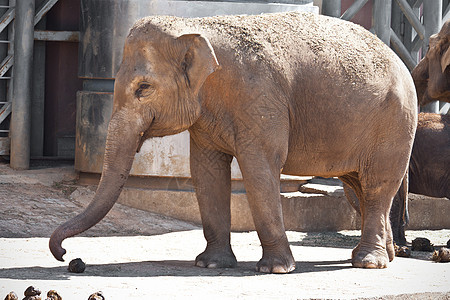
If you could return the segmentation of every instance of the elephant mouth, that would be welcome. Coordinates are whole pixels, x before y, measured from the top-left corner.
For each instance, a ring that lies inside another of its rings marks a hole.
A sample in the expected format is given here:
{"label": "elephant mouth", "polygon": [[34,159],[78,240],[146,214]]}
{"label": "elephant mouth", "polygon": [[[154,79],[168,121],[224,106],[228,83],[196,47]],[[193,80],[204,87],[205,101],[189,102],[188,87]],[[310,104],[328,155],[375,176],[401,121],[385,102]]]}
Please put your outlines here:
{"label": "elephant mouth", "polygon": [[[151,137],[151,132],[150,134],[151,128],[152,126],[150,125],[148,129],[139,133],[140,136],[137,149],[136,148],[136,153],[139,153],[143,144],[147,139]],[[153,116],[153,118],[150,124],[153,124],[154,118]]]}

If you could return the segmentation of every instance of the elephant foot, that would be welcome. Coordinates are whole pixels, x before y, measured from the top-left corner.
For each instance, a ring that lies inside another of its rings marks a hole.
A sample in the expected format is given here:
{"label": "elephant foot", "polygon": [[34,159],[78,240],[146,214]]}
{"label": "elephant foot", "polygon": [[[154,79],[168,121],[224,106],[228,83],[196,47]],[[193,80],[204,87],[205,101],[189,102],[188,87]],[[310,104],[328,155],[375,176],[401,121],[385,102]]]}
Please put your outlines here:
{"label": "elephant foot", "polygon": [[377,269],[386,268],[389,261],[391,261],[390,255],[386,249],[376,249],[374,250],[366,249],[359,244],[352,252],[352,263],[353,267],[362,268]]}
{"label": "elephant foot", "polygon": [[237,266],[237,261],[235,256],[231,249],[227,250],[211,250],[207,248],[204,252],[200,254],[196,257],[195,264],[196,266],[204,268],[233,268]]}
{"label": "elephant foot", "polygon": [[258,262],[256,267],[256,271],[263,273],[275,273],[280,274],[289,273],[295,270],[296,267],[294,258],[293,258],[292,254],[288,253],[290,254],[285,256],[280,256],[266,255]]}

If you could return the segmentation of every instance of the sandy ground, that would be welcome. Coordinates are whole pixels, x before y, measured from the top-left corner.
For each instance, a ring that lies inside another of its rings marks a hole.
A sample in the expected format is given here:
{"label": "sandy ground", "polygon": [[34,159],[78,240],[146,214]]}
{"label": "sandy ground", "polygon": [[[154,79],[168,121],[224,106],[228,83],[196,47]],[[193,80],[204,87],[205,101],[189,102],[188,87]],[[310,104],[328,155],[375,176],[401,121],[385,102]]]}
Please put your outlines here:
{"label": "sandy ground", "polygon": [[[23,299],[23,291],[32,284],[43,292],[43,300],[47,291],[53,289],[58,291],[63,299],[87,299],[89,295],[97,291],[102,291],[106,299],[200,299],[204,298],[225,299],[273,299],[328,298],[441,299],[450,299],[450,263],[435,263],[430,260],[431,253],[413,251],[413,258],[396,258],[387,269],[379,270],[352,269],[350,261],[351,250],[359,240],[359,231],[345,231],[320,233],[288,232],[288,236],[298,268],[293,273],[284,275],[260,274],[253,270],[261,255],[261,248],[255,232],[232,233],[232,245],[239,263],[236,269],[203,269],[194,266],[193,259],[206,247],[201,228],[197,225],[134,209],[117,204],[104,220],[81,236],[68,239],[62,244],[68,252],[63,263],[54,260],[48,249],[48,237],[57,226],[83,209],[93,196],[94,187],[80,187],[75,185],[75,176],[72,165],[53,168],[38,166],[28,171],[12,171],[5,162],[0,165],[0,299],[13,290]],[[407,238],[409,242],[416,237],[427,237],[437,246],[445,244],[450,237],[450,229],[427,231],[407,231]],[[83,274],[68,273],[67,269],[68,261],[78,257],[88,264]]]}

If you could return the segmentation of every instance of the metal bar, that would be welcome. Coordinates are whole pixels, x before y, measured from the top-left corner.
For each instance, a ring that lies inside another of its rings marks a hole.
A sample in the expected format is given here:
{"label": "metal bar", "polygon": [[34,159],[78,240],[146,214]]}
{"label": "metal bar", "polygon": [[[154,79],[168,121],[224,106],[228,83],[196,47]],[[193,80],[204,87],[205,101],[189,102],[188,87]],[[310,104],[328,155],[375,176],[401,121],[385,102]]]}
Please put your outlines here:
{"label": "metal bar", "polygon": [[12,106],[10,102],[7,102],[0,110],[0,123],[2,123],[8,116],[11,112]]}
{"label": "metal bar", "polygon": [[34,38],[35,40],[46,41],[55,41],[74,42],[79,42],[79,39],[80,35],[79,31],[53,31],[35,30],[34,34]]}
{"label": "metal bar", "polygon": [[374,1],[373,12],[373,26],[375,33],[385,44],[390,45],[391,29],[391,18],[392,4],[392,0],[378,0]]}
{"label": "metal bar", "polygon": [[13,64],[14,60],[12,55],[8,55],[2,62],[0,65],[0,77],[3,77],[6,73],[11,67]]}
{"label": "metal bar", "polygon": [[395,32],[391,29],[390,32],[390,39],[391,45],[392,47],[405,64],[411,72],[413,70],[417,63],[416,61],[410,54],[406,47],[404,46],[399,38]]}
{"label": "metal bar", "polygon": [[[425,35],[425,29],[416,15],[415,15],[413,10],[406,0],[396,0],[400,8],[403,12],[408,20],[415,30],[421,39],[423,40]],[[430,0],[433,1],[435,0]]]}
{"label": "metal bar", "polygon": [[13,97],[11,127],[11,149],[10,166],[14,169],[29,169],[30,155],[31,98],[33,54],[34,38],[34,30],[35,0],[21,0],[16,2],[16,13],[14,25],[15,30],[14,39],[14,51],[15,55],[14,72]]}
{"label": "metal bar", "polygon": [[411,7],[414,9],[416,9],[420,8],[421,4],[422,6],[423,0],[416,0]]}
{"label": "metal bar", "polygon": [[[429,45],[429,40],[431,36],[439,31],[441,27],[442,19],[442,0],[428,0],[423,2],[423,20],[425,28],[425,34],[423,46],[423,53],[426,53],[427,49]],[[439,112],[439,103],[440,102],[436,101],[421,107],[421,111],[437,113]]]}
{"label": "metal bar", "polygon": [[37,11],[34,21],[34,25],[36,25],[49,10],[59,1],[57,0],[47,0]]}
{"label": "metal bar", "polygon": [[14,18],[15,13],[15,9],[13,8],[11,8],[1,17],[0,22],[0,32],[2,32],[11,22]]}
{"label": "metal bar", "polygon": [[362,7],[366,4],[368,0],[357,0],[342,14],[341,19],[347,20],[348,21],[352,19]]}
{"label": "metal bar", "polygon": [[323,0],[322,5],[322,14],[328,16],[340,18],[341,16],[341,0]]}
{"label": "metal bar", "polygon": [[446,19],[448,14],[450,13],[450,5],[448,5],[443,14],[443,19]]}
{"label": "metal bar", "polygon": [[423,44],[423,39],[422,41],[418,35],[416,35],[416,36],[412,42],[412,44],[411,51],[418,52],[422,46]]}
{"label": "metal bar", "polygon": [[449,112],[450,108],[450,103],[445,103],[441,108],[439,112],[441,114],[447,114]]}

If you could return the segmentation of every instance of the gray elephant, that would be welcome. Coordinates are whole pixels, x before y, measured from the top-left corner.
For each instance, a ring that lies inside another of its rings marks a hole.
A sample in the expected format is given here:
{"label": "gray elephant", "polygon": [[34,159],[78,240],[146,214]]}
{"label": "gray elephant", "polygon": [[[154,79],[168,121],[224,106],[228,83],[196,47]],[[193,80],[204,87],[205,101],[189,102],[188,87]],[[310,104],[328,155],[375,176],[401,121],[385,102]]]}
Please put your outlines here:
{"label": "gray elephant", "polygon": [[[450,137],[449,116],[421,113],[419,117],[419,121],[410,162],[409,171],[394,199],[391,210],[391,218],[394,240],[397,244],[402,245],[406,244],[405,227],[408,221],[407,196],[409,192],[434,197],[446,197],[450,199],[450,189],[449,185],[450,179]],[[433,101],[441,101],[450,102],[450,21],[446,21],[439,32],[431,36],[427,54],[412,71],[412,76],[416,87],[419,106],[425,105]],[[359,211],[359,201],[349,187],[344,186],[347,197],[355,209]]]}
{"label": "gray elephant", "polygon": [[412,74],[417,91],[417,96],[419,105],[425,105],[433,101],[439,100],[446,102],[450,102],[450,68],[447,67],[450,65],[450,20],[444,23],[439,33],[432,35],[429,41],[429,49],[426,54],[426,55],[413,70]]}
{"label": "gray elephant", "polygon": [[[420,113],[418,116],[418,124],[409,166],[408,173],[405,177],[399,190],[394,198],[391,210],[390,217],[393,233],[394,241],[399,245],[406,245],[405,228],[408,222],[407,196],[408,192],[433,197],[450,199],[450,115],[443,115],[431,113]],[[344,185],[344,189],[349,200],[355,210],[360,211],[359,202],[355,195],[349,187]]]}
{"label": "gray elephant", "polygon": [[445,197],[450,199],[450,115],[442,115],[430,113],[420,113],[416,136],[413,146],[409,168],[409,192],[440,198]]}
{"label": "gray elephant", "polygon": [[114,111],[108,130],[102,177],[93,201],[82,213],[58,227],[50,238],[50,249],[56,259],[61,260],[66,251],[60,246],[63,240],[86,230],[101,220],[115,203],[129,174],[135,153],[146,139],[173,134],[186,130],[190,131],[190,164],[207,244],[205,251],[196,257],[195,264],[200,267],[216,268],[236,266],[237,262],[230,244],[230,162],[235,156],[242,172],[250,208],[263,251],[262,259],[256,264],[259,272],[287,273],[295,270],[295,264],[284,229],[280,198],[280,173],[295,175],[337,176],[352,187],[361,200],[362,222],[362,240],[352,253],[352,266],[368,268],[383,268],[395,257],[389,220],[389,208],[407,169],[417,122],[416,95],[413,80],[401,60],[385,45],[372,34],[357,25],[334,18],[302,13],[288,13],[253,16],[229,16],[188,19],[172,17],[149,17],[136,22],[126,39],[121,67],[116,77],[114,95]]}
{"label": "gray elephant", "polygon": [[[420,116],[409,169],[409,188],[406,178],[399,191],[394,199],[391,211],[391,218],[395,241],[399,244],[406,244],[405,227],[408,221],[407,198],[407,192],[434,197],[446,197],[450,199],[450,189],[449,185],[450,179],[450,140],[449,117],[430,114],[421,114]],[[439,33],[432,35],[429,42],[429,48],[425,56],[413,70],[412,75],[417,91],[418,105],[422,106],[434,101],[450,102],[450,20],[444,23]]]}

